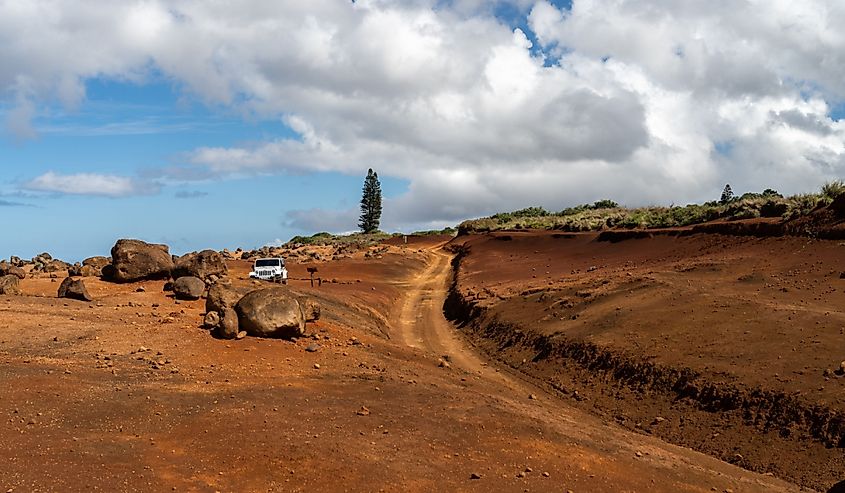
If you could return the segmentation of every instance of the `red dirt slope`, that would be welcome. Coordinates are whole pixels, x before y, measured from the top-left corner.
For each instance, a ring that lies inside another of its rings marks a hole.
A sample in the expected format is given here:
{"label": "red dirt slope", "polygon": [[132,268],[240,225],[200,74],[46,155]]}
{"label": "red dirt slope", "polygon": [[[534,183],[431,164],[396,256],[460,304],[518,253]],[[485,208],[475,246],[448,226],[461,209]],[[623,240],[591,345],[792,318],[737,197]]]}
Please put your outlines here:
{"label": "red dirt slope", "polygon": [[845,356],[845,243],[793,236],[766,238],[683,233],[675,231],[598,242],[598,234],[567,234],[548,232],[507,232],[457,239],[462,253],[450,308],[452,316],[468,325],[464,330],[477,345],[526,373],[552,383],[576,402],[624,425],[702,450],[754,470],[771,473],[817,488],[827,488],[841,479],[845,464],[845,378],[837,371]]}

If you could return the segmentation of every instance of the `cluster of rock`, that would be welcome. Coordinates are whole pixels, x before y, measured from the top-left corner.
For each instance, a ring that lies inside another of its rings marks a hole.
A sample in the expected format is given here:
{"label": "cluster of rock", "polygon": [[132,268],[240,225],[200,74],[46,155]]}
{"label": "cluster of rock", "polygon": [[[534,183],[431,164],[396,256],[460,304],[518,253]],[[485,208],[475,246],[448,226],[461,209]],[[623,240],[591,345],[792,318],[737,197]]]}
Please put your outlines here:
{"label": "cluster of rock", "polygon": [[103,279],[122,283],[153,279],[173,279],[173,283],[168,283],[165,289],[172,290],[177,299],[194,300],[200,299],[205,293],[208,287],[227,277],[228,271],[223,255],[211,249],[190,253],[180,257],[171,255],[166,245],[147,243],[139,240],[120,239],[111,250],[112,258],[111,263],[103,268]]}
{"label": "cluster of rock", "polygon": [[[137,240],[119,240],[112,250],[112,261],[106,277],[117,282],[132,282],[148,279],[175,279],[165,287],[172,291],[177,299],[197,300],[205,295],[206,303],[205,327],[215,331],[217,336],[227,340],[247,336],[292,338],[304,335],[306,322],[317,320],[320,316],[320,306],[313,300],[295,297],[288,288],[276,287],[245,292],[232,287],[227,278],[228,272],[223,254],[210,250],[187,254],[181,257],[170,256],[167,245],[150,244]],[[263,252],[269,256],[273,252]]]}
{"label": "cluster of rock", "polygon": [[0,276],[6,276],[11,275],[16,277],[23,280],[26,276],[25,270],[21,267],[5,261],[1,261],[0,264]]}
{"label": "cluster of rock", "polygon": [[65,270],[69,267],[68,263],[54,258],[48,253],[42,253],[28,261],[15,256],[10,257],[9,261],[0,261],[0,275],[7,275],[11,274],[16,275],[21,279],[25,278],[26,273],[25,267],[31,266],[30,271],[34,273],[51,273]]}
{"label": "cluster of rock", "polygon": [[96,256],[85,259],[82,263],[75,263],[68,268],[68,275],[75,277],[99,277],[103,275],[103,269],[110,265],[112,261],[112,259],[108,257]]}
{"label": "cluster of rock", "polygon": [[296,243],[283,247],[265,246],[261,248],[247,251],[239,248],[234,251],[225,249],[220,253],[227,259],[252,261],[259,258],[282,257],[288,260],[302,263],[306,262],[336,260],[348,258],[357,252],[368,248],[365,244],[353,243],[338,245],[312,245]]}
{"label": "cluster of rock", "polygon": [[[86,301],[93,301],[81,277],[100,276],[107,281],[125,283],[156,279],[172,279],[164,288],[172,291],[177,299],[192,300],[206,297],[206,311],[204,325],[221,338],[232,339],[246,336],[292,338],[304,335],[306,322],[319,320],[321,312],[320,304],[311,299],[296,296],[287,287],[275,287],[253,290],[233,288],[228,279],[228,271],[224,257],[233,258],[227,250],[222,254],[210,249],[179,256],[170,255],[167,245],[149,243],[132,239],[120,239],[111,250],[111,257],[92,257],[74,265],[63,264],[69,275],[61,284],[57,292],[58,297]],[[20,260],[13,258],[11,262],[0,262],[0,295],[20,295],[20,279],[27,277]],[[59,266],[48,254],[41,254],[32,263],[42,270]],[[260,250],[259,256],[279,255],[278,251],[269,248]]]}
{"label": "cluster of rock", "polygon": [[218,337],[226,339],[240,338],[248,335],[262,337],[295,338],[304,335],[306,322],[319,320],[321,311],[320,306],[313,299],[295,297],[287,287],[276,287],[254,290],[246,293],[221,284],[215,284],[209,290],[206,300],[206,313],[204,325],[215,332]]}
{"label": "cluster of rock", "polygon": [[32,272],[44,272],[46,273],[63,271],[68,269],[69,264],[63,261],[53,258],[50,254],[45,252],[38,255],[31,260]]}

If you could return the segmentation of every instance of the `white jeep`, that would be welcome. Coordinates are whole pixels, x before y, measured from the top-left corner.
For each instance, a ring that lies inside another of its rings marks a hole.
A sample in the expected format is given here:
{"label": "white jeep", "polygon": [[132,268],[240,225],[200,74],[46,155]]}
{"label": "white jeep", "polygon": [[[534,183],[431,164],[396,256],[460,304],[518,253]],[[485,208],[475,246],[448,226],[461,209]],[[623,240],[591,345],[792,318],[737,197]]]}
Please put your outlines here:
{"label": "white jeep", "polygon": [[254,261],[253,269],[250,273],[248,277],[263,280],[267,280],[287,284],[288,273],[285,267],[285,260],[282,258],[261,258]]}

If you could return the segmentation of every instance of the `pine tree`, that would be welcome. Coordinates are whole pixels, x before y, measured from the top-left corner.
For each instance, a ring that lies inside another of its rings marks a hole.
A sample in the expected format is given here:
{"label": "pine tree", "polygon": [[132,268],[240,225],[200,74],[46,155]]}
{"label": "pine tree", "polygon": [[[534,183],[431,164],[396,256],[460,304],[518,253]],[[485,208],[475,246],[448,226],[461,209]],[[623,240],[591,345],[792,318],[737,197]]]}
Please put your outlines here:
{"label": "pine tree", "polygon": [[380,184],[377,173],[369,168],[367,176],[364,181],[361,203],[361,213],[358,225],[362,232],[367,233],[372,233],[378,230],[380,224],[380,220],[382,209],[382,197]]}
{"label": "pine tree", "polygon": [[732,190],[730,184],[726,184],[723,190],[720,201],[721,204],[726,204],[732,201],[734,197],[733,191]]}

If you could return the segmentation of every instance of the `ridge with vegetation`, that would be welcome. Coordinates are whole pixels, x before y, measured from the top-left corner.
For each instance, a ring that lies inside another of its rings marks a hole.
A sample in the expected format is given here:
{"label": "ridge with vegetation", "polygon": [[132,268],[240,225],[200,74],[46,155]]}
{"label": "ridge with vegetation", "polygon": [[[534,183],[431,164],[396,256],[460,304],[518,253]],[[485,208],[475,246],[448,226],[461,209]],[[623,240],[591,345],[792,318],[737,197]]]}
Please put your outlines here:
{"label": "ridge with vegetation", "polygon": [[541,207],[531,207],[512,212],[500,213],[483,218],[464,221],[458,227],[458,234],[468,234],[502,230],[536,229],[543,230],[558,230],[570,232],[596,231],[608,229],[651,229],[689,226],[717,220],[735,220],[761,218],[778,218],[790,220],[808,215],[815,210],[830,204],[837,197],[845,192],[845,181],[835,180],[825,184],[818,193],[800,194],[784,197],[775,190],[767,189],[759,193],[749,193],[723,200],[683,206],[626,208],[611,200],[601,200],[594,203],[567,208],[559,212],[551,212]]}

